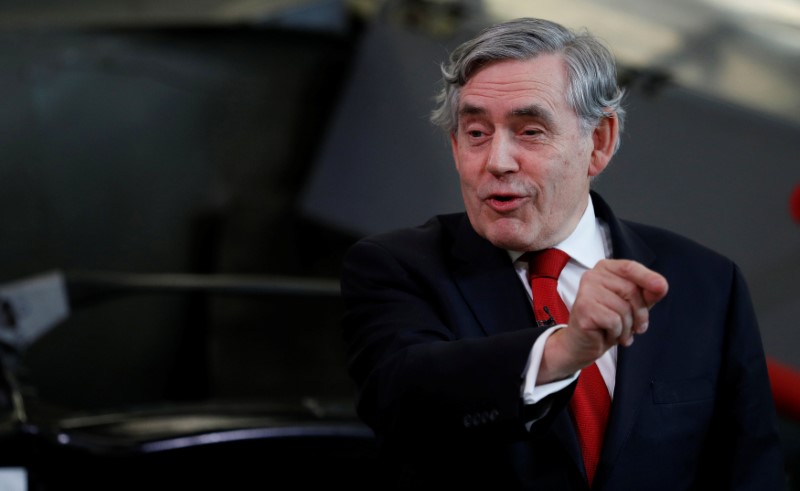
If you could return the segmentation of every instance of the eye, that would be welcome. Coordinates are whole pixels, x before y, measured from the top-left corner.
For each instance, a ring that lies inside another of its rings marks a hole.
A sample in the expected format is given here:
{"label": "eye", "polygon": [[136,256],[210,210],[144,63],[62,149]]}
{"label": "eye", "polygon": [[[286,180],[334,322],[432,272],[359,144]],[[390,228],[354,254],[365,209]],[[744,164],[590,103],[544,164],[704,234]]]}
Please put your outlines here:
{"label": "eye", "polygon": [[464,137],[468,140],[473,144],[477,144],[486,141],[489,137],[491,133],[491,129],[486,127],[486,125],[482,124],[473,124],[464,125],[462,129]]}
{"label": "eye", "polygon": [[536,136],[542,133],[542,131],[538,129],[531,128],[527,128],[522,131],[522,135],[525,136]]}

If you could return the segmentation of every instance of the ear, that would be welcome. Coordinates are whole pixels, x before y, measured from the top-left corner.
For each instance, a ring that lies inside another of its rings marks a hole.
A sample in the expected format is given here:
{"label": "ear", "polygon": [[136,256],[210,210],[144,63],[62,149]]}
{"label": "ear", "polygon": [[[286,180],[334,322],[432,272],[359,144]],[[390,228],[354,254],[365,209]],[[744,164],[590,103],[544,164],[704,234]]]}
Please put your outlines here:
{"label": "ear", "polygon": [[614,153],[619,131],[619,123],[615,112],[609,110],[609,116],[602,118],[592,132],[592,139],[593,147],[591,155],[591,160],[589,168],[589,176],[592,177],[599,175],[606,167],[610,161]]}

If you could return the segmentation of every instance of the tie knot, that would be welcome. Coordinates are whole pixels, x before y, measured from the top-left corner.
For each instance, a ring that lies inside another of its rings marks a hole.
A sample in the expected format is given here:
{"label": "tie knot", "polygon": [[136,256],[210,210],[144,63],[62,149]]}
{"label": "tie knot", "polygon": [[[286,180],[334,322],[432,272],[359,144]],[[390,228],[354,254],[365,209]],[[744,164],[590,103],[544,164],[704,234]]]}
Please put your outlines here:
{"label": "tie knot", "polygon": [[558,249],[550,248],[544,250],[526,253],[527,258],[529,265],[529,275],[532,277],[547,277],[556,279],[560,276],[561,272],[569,260],[569,255]]}

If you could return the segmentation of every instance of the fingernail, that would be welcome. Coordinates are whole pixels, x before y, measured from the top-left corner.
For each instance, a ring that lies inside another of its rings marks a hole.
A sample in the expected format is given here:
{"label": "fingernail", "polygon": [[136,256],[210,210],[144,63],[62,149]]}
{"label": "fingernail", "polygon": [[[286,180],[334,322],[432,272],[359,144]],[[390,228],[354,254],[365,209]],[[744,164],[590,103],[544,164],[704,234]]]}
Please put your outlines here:
{"label": "fingernail", "polygon": [[650,325],[646,322],[639,326],[639,328],[638,332],[641,334],[646,332],[649,326]]}

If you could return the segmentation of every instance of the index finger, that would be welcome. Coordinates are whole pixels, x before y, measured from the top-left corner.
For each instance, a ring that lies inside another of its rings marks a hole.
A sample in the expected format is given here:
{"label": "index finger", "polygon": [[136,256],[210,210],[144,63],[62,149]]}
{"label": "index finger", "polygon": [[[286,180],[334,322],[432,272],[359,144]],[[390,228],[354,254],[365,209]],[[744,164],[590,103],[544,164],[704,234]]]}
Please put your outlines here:
{"label": "index finger", "polygon": [[602,266],[610,272],[619,276],[633,283],[642,290],[642,295],[649,309],[667,294],[668,288],[668,283],[665,277],[640,263],[632,260],[620,259],[612,259],[603,261]]}

